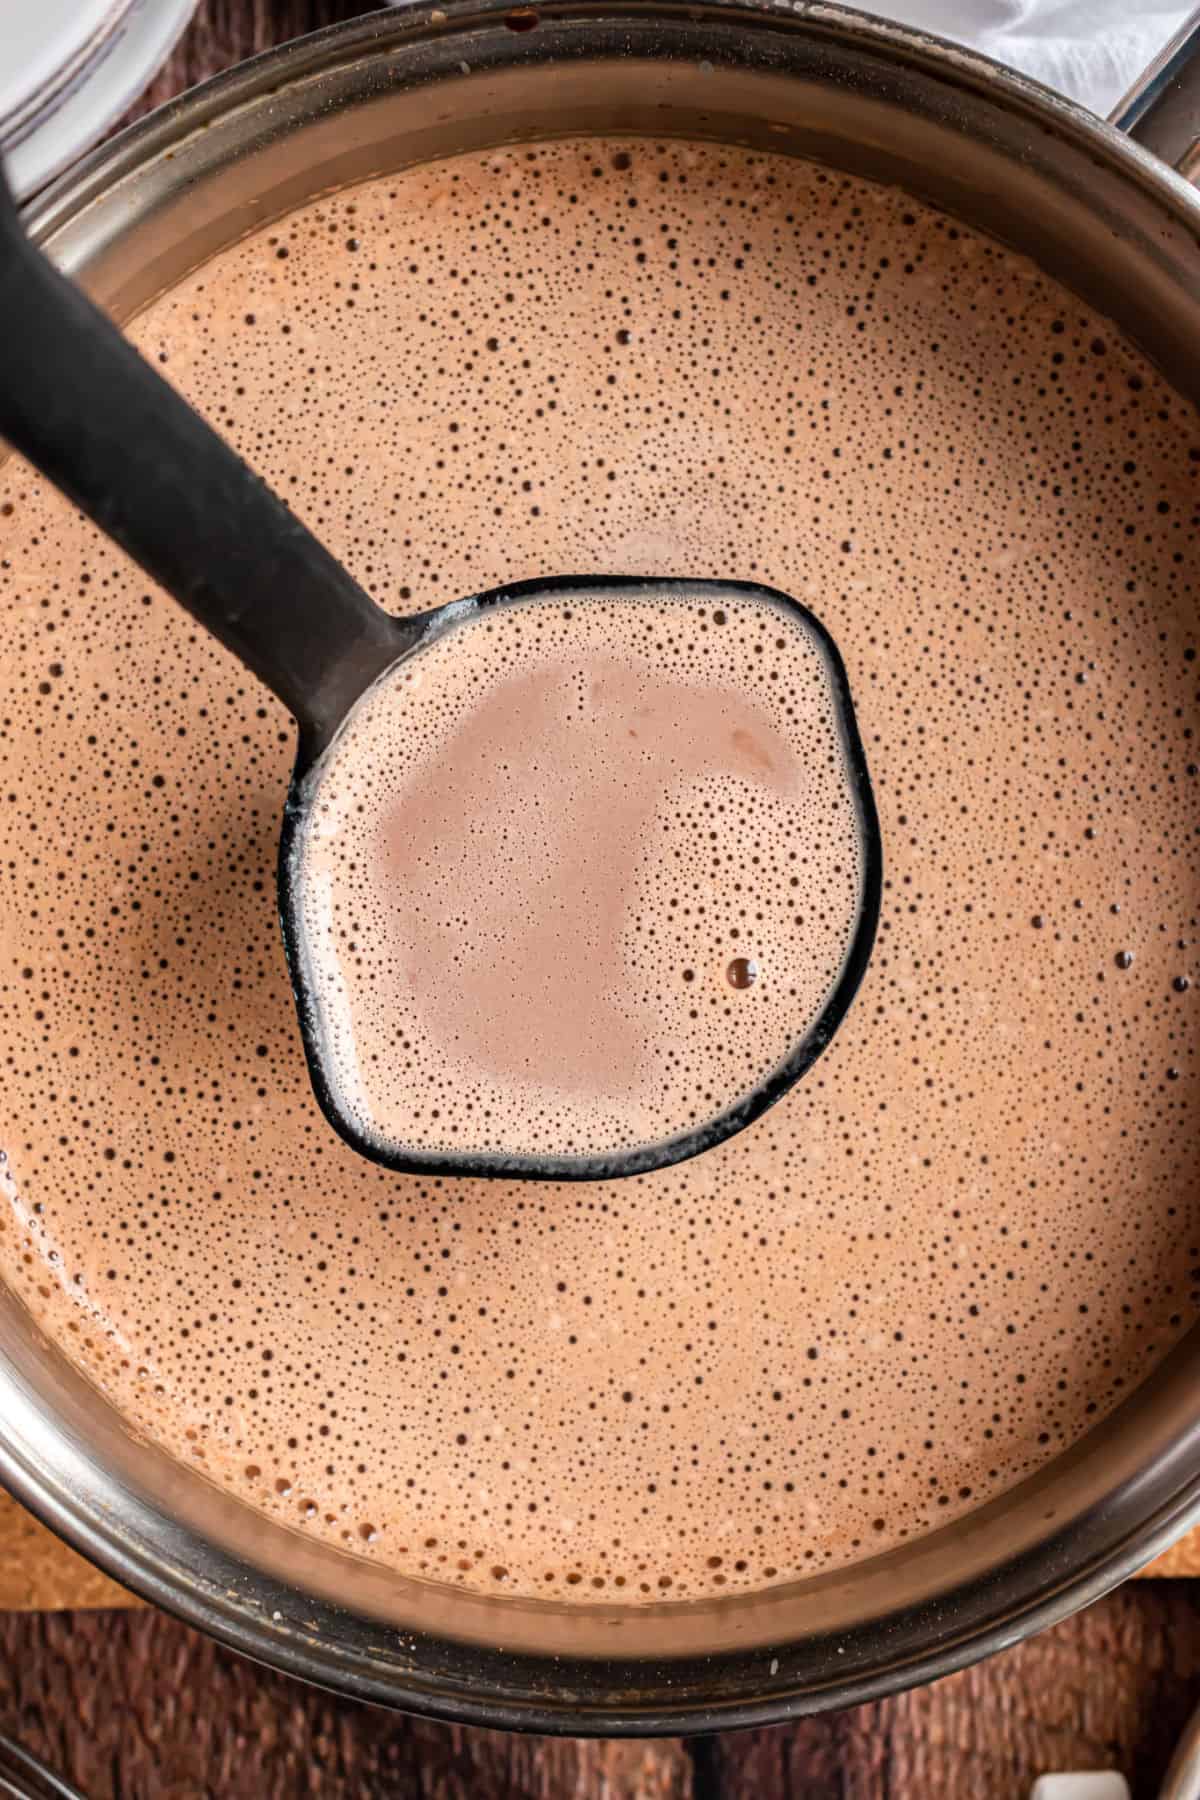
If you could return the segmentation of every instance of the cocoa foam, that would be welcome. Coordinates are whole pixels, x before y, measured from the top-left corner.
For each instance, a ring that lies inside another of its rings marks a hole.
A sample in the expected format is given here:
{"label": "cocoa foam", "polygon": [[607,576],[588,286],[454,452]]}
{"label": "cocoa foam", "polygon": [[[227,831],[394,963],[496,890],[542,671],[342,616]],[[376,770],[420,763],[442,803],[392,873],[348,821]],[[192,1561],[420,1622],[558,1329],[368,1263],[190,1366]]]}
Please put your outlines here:
{"label": "cocoa foam", "polygon": [[664,584],[586,593],[556,587],[479,609],[466,605],[367,692],[307,780],[289,865],[300,925],[297,950],[322,1071],[341,1117],[384,1153],[474,1153],[575,1158],[676,1142],[698,1144],[728,1110],[768,1083],[788,1058],[829,1035],[832,1004],[865,925],[868,849],[841,674],[814,622],[795,606],[748,589]]}
{"label": "cocoa foam", "polygon": [[1194,1170],[1197,893],[1196,418],[1110,326],[1024,261],[902,196],[789,160],[706,146],[570,141],[415,169],[310,207],[225,253],[146,311],[134,335],[397,613],[525,577],[580,570],[759,580],[807,601],[830,627],[846,661],[881,817],[887,879],[875,952],[851,1014],[807,1079],[747,1133],[687,1165],[621,1183],[563,1187],[405,1179],[366,1165],[334,1137],[312,1101],[276,930],[273,859],[294,734],[280,708],[25,468],[0,470],[0,1011],[5,1169],[0,1268],[43,1327],[141,1429],[264,1513],[398,1570],[495,1591],[611,1602],[760,1587],[896,1545],[1005,1491],[1133,1390],[1197,1316],[1200,1214]]}

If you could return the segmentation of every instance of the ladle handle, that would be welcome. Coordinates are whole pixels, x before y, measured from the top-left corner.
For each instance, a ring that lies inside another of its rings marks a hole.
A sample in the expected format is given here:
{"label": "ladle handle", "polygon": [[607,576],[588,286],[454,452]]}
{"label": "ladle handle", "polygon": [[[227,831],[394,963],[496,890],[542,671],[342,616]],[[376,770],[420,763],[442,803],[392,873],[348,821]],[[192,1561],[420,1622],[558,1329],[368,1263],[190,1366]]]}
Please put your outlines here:
{"label": "ladle handle", "polygon": [[311,751],[320,747],[361,692],[404,649],[410,635],[375,603],[272,491],[123,337],[111,321],[31,243],[0,168],[0,434],[112,537],[167,591],[267,684],[294,714]]}

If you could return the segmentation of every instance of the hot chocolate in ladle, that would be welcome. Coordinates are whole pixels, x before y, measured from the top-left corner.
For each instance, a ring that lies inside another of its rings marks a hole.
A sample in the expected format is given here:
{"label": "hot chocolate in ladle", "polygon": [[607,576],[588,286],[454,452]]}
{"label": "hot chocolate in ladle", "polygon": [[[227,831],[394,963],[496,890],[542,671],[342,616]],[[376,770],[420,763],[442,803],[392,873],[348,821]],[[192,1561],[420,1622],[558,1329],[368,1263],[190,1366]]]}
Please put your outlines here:
{"label": "hot chocolate in ladle", "polygon": [[548,592],[646,601],[672,584],[612,576],[517,584],[404,619],[388,615],[254,472],[122,336],[110,320],[31,243],[0,175],[0,433],[279,697],[299,725],[298,752],[285,810],[279,867],[279,905],[290,972],[313,1086],[330,1123],[357,1151],[392,1168],[517,1178],[572,1179],[626,1175],[680,1161],[739,1131],[792,1085],[827,1044],[854,995],[874,941],[881,881],[878,825],[842,663],[832,642],[810,613],[779,593],[731,582],[688,583],[689,594],[702,587],[718,606],[746,595],[799,614],[824,647],[852,779],[863,861],[858,914],[841,970],[818,1017],[778,1048],[767,1076],[750,1091],[716,1097],[711,1114],[690,1129],[598,1154],[530,1155],[516,1145],[458,1154],[372,1138],[340,1102],[321,1035],[320,965],[307,953],[304,915],[297,899],[292,849],[304,829],[322,760],[357,703],[395,667],[462,620]]}

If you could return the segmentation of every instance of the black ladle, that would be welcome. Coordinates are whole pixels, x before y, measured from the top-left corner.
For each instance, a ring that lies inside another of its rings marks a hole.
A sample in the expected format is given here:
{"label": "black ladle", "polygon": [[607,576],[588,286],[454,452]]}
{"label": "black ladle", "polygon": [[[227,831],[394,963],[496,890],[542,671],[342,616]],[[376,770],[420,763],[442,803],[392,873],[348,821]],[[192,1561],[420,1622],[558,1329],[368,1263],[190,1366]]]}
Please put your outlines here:
{"label": "black ladle", "polygon": [[291,977],[313,1088],[330,1123],[361,1154],[399,1170],[542,1179],[585,1179],[633,1174],[682,1160],[742,1129],[793,1084],[825,1047],[849,1005],[869,959],[879,908],[881,865],[878,823],[843,666],[833,641],[806,608],[773,591],[731,582],[688,583],[689,595],[702,588],[715,604],[749,594],[800,614],[826,651],[829,675],[838,697],[866,857],[858,929],[824,1010],[761,1083],[693,1130],[612,1152],[566,1156],[385,1148],[365,1137],[339,1104],[317,1035],[302,913],[291,881],[291,849],[304,825],[313,767],[363,693],[452,614],[527,601],[541,591],[651,598],[669,583],[606,577],[523,583],[401,620],[386,614],[264,483],[123,337],[108,318],[31,243],[0,172],[0,433],[274,692],[298,721],[298,752],[285,811],[279,863],[279,906]]}

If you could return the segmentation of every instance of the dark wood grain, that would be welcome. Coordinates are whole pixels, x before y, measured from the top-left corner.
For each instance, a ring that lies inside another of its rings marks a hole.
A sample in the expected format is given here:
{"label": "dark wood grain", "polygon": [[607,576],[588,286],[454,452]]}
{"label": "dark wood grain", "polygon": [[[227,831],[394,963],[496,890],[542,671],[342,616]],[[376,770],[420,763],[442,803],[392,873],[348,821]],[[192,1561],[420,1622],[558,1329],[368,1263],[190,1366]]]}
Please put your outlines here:
{"label": "dark wood grain", "polygon": [[691,1768],[679,1745],[556,1741],[442,1726],[342,1701],[261,1669],[155,1611],[0,1614],[0,1731],[16,1739],[81,1788],[90,1800],[290,1800],[307,1795],[332,1800],[403,1797],[410,1800],[688,1800]]}
{"label": "dark wood grain", "polygon": [[1025,1800],[1036,1775],[1052,1770],[1118,1767],[1131,1779],[1135,1800],[1152,1800],[1180,1728],[1200,1693],[1200,1590],[1195,1583],[1162,1581],[1128,1586],[1082,1615],[960,1676],[891,1700],[784,1728],[727,1736],[694,1782],[691,1757],[676,1741],[632,1744],[559,1741],[448,1727],[355,1705],[264,1671],[155,1611],[0,1615],[0,1727],[69,1776],[93,1800],[290,1800],[294,1795],[340,1800],[757,1800]]}
{"label": "dark wood grain", "polygon": [[1128,1777],[1136,1800],[1153,1800],[1178,1734],[1200,1696],[1200,1591],[1189,1581],[1157,1581],[1130,1585],[1060,1626],[961,1675],[879,1704],[786,1729],[727,1738],[721,1746],[720,1768],[728,1796],[762,1796],[764,1800],[974,1800],[1025,1800],[1038,1773],[1115,1767]]}
{"label": "dark wood grain", "polygon": [[174,95],[186,87],[241,60],[291,38],[342,20],[378,9],[372,0],[202,0],[194,20],[165,69],[128,117],[135,117]]}
{"label": "dark wood grain", "polygon": [[[284,1800],[307,1795],[329,1800],[400,1796],[414,1800],[956,1800],[1024,1800],[1036,1775],[1051,1769],[1119,1767],[1131,1778],[1136,1800],[1151,1800],[1179,1729],[1200,1692],[1200,1584],[1161,1581],[1131,1585],[1050,1633],[950,1680],[892,1700],[780,1729],[728,1737],[694,1762],[679,1742],[583,1744],[449,1728],[356,1706],[259,1669],[155,1611],[0,1614],[0,1730],[17,1738],[69,1776],[93,1800]],[[170,65],[138,112],[203,76],[300,32],[370,9],[353,0],[206,0]]]}

